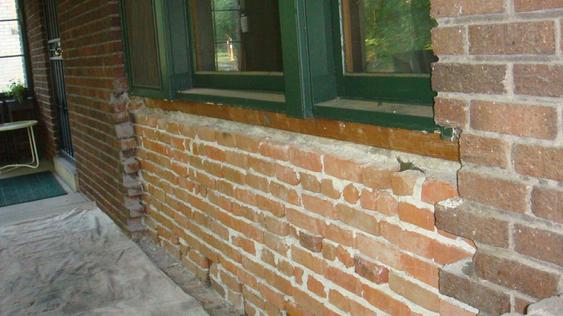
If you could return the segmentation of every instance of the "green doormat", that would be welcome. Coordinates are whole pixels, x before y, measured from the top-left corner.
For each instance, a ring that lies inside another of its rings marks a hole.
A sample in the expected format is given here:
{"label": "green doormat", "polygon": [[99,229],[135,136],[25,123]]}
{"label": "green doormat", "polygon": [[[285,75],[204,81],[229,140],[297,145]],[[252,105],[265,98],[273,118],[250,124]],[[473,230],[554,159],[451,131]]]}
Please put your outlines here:
{"label": "green doormat", "polygon": [[60,185],[51,172],[43,172],[39,173],[9,178],[0,180],[0,207],[1,207],[44,199],[59,196],[66,194],[65,190]]}

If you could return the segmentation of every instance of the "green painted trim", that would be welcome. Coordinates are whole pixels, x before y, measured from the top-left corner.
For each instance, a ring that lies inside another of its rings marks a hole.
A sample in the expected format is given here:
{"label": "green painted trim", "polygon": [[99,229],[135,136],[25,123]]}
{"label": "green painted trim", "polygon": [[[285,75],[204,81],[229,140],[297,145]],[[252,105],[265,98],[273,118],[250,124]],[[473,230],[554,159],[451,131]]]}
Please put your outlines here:
{"label": "green painted trim", "polygon": [[286,101],[287,105],[286,114],[289,116],[302,118],[312,116],[311,74],[309,70],[309,61],[307,31],[307,23],[305,5],[305,1],[297,0],[280,0],[279,3],[281,34],[282,34],[282,46],[285,88]]}
{"label": "green painted trim", "polygon": [[29,92],[34,91],[33,89],[34,83],[32,79],[32,73],[31,68],[29,46],[27,33],[27,29],[25,23],[25,15],[23,3],[23,0],[16,0],[16,11],[18,16],[17,18],[20,29],[20,40],[22,47],[22,55],[24,60],[25,82],[26,87]]}
{"label": "green painted trim", "polygon": [[274,112],[284,113],[286,108],[285,103],[272,101],[258,100],[249,98],[239,97],[229,97],[213,95],[195,94],[187,92],[178,92],[177,97],[178,100],[182,100],[203,103],[214,103],[214,104],[231,106],[249,108],[253,109],[264,110]]}
{"label": "green painted trim", "polygon": [[224,89],[239,90],[274,91],[284,91],[284,78],[283,74],[257,74],[235,73],[224,73],[216,72],[214,73],[196,73],[192,75],[193,81],[193,87],[202,88]]}
{"label": "green painted trim", "polygon": [[355,122],[376,125],[384,127],[397,128],[433,132],[439,128],[435,123],[433,118],[396,113],[391,113],[363,110],[359,110],[340,107],[315,106],[313,112],[316,117],[320,117],[337,120]]}

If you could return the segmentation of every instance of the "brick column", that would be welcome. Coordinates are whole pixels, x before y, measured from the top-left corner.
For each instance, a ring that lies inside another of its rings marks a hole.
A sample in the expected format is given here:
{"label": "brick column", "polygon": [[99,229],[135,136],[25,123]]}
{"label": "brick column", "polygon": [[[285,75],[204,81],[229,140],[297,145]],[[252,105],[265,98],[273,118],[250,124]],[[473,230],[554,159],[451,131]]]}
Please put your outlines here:
{"label": "brick column", "polygon": [[440,288],[442,292],[478,308],[484,313],[497,314],[510,311],[523,312],[529,303],[560,293],[563,262],[563,191],[560,184],[563,179],[563,147],[562,118],[563,84],[562,25],[563,5],[562,1],[525,0],[432,0],[432,13],[440,24],[433,32],[433,45],[441,60],[434,66],[433,85],[439,94],[436,100],[436,122],[461,129],[460,152],[463,166],[459,173],[459,191],[462,202],[439,206],[436,214],[438,227],[476,242],[477,252],[473,259],[447,267],[441,273]]}

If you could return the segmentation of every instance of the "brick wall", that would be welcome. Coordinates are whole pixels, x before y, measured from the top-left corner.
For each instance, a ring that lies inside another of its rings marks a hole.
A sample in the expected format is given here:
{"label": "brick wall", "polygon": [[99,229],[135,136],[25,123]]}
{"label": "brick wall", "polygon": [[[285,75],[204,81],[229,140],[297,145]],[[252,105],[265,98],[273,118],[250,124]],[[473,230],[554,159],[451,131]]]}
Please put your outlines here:
{"label": "brick wall", "polygon": [[[435,228],[433,203],[456,195],[455,178],[459,163],[388,151],[376,152],[370,147],[175,112],[146,108],[136,113],[136,130],[140,145],[139,154],[145,188],[144,202],[147,209],[145,224],[154,237],[203,279],[210,278],[212,285],[231,302],[251,316],[262,310],[273,316],[285,310],[292,314],[337,315],[349,312],[355,315],[369,315],[383,312],[394,315],[441,313],[445,315],[474,315],[476,310],[438,292],[438,272],[442,266],[471,256],[474,250],[470,243]],[[398,159],[411,162],[422,170],[402,170]]]}
{"label": "brick wall", "polygon": [[29,61],[32,74],[31,80],[33,85],[34,93],[38,108],[38,114],[40,141],[38,143],[45,158],[49,159],[56,155],[57,151],[58,132],[55,121],[56,115],[56,110],[51,93],[50,78],[48,59],[48,54],[46,46],[46,30],[44,24],[44,19],[42,1],[23,1],[24,7],[25,27],[26,27],[30,61]]}
{"label": "brick wall", "polygon": [[459,192],[464,201],[456,206],[441,206],[436,213],[439,228],[476,241],[477,253],[472,259],[446,268],[441,274],[440,287],[442,293],[450,295],[481,309],[483,313],[497,314],[509,311],[523,312],[528,303],[560,293],[563,264],[563,191],[560,184],[563,179],[563,142],[562,123],[563,79],[562,30],[563,2],[543,0],[495,0],[479,1],[457,0],[432,0],[433,14],[439,21],[439,27],[433,31],[433,43],[440,60],[434,67],[433,84],[439,95],[436,106],[436,120],[443,124],[463,129],[460,144],[460,153],[463,166],[459,174]]}
{"label": "brick wall", "polygon": [[127,108],[128,100],[123,61],[118,1],[66,1],[57,1],[58,18],[62,44],[64,48],[64,72],[70,119],[72,139],[74,147],[80,190],[95,202],[121,226],[128,232],[134,232],[142,230],[140,219],[143,209],[139,201],[141,189],[136,175],[138,164],[134,158],[136,144]]}

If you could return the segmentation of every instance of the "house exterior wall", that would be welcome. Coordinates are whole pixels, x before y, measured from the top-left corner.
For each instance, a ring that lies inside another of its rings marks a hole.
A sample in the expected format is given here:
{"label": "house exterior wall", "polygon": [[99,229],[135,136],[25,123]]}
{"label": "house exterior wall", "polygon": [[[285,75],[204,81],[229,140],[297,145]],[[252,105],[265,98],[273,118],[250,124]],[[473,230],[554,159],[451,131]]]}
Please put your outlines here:
{"label": "house exterior wall", "polygon": [[[338,133],[351,124],[328,120],[318,126],[330,131],[325,139],[309,135],[309,129],[295,130],[293,124],[316,125],[265,112],[239,109],[226,115],[222,107],[128,97],[124,76],[118,1],[59,1],[59,20],[65,53],[65,71],[73,137],[81,189],[129,233],[143,228],[201,278],[210,281],[219,293],[248,314],[264,313],[369,315],[380,311],[395,315],[421,314],[472,315],[478,313],[496,315],[510,311],[523,311],[526,304],[561,292],[563,223],[562,190],[562,29],[563,4],[559,1],[521,0],[432,0],[432,13],[440,24],[433,32],[433,48],[440,58],[433,71],[433,87],[438,93],[435,109],[437,123],[460,129],[459,162],[449,160],[458,140],[438,142],[419,132],[379,129],[381,146],[368,141],[356,145],[363,132],[347,138]],[[401,168],[398,158],[425,171]],[[39,1],[24,1],[33,13]],[[27,24],[34,23],[33,15],[27,14]],[[36,57],[42,61],[38,43]]]}
{"label": "house exterior wall", "polygon": [[456,207],[439,207],[436,215],[439,228],[475,241],[478,250],[472,260],[445,269],[441,274],[440,288],[443,294],[450,295],[492,314],[510,311],[523,312],[526,305],[539,299],[562,293],[561,280],[563,265],[563,192],[561,188],[563,177],[563,132],[561,116],[563,102],[562,27],[563,2],[534,0],[490,1],[434,0],[432,12],[440,24],[433,32],[433,45],[441,60],[434,66],[433,85],[439,94],[436,105],[436,121],[449,126],[461,128],[460,151],[462,166],[458,177],[459,195],[466,202]]}

